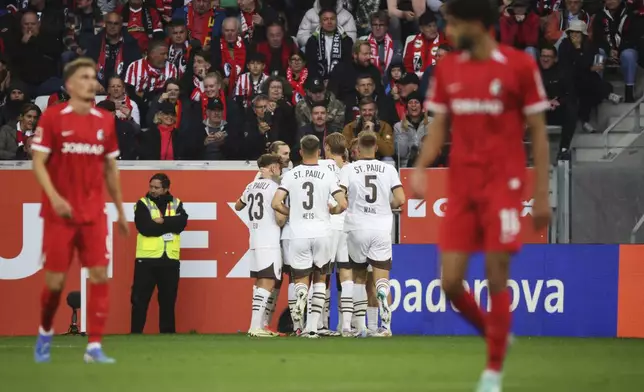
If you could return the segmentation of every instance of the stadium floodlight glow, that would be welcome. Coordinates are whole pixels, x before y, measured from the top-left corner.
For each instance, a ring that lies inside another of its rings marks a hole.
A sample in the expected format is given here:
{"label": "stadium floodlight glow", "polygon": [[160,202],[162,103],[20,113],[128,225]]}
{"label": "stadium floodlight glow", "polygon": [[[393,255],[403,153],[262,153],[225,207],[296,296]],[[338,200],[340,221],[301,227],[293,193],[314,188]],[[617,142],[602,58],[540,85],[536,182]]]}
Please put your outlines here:
{"label": "stadium floodlight glow", "polygon": [[67,296],[66,301],[68,305],[72,310],[71,322],[68,331],[64,335],[76,335],[85,336],[85,332],[80,332],[78,325],[78,310],[81,306],[81,296],[80,291],[71,291]]}

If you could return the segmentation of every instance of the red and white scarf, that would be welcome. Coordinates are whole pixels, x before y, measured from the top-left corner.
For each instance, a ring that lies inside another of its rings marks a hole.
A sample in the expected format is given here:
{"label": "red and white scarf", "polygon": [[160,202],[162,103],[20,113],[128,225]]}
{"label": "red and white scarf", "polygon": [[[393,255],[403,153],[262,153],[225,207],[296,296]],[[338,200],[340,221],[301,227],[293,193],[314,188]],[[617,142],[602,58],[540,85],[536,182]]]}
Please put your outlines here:
{"label": "red and white scarf", "polygon": [[[201,30],[205,33],[201,41],[202,46],[208,45],[211,39],[211,34],[215,21],[214,13],[214,9],[209,9],[207,12],[207,17],[202,19],[203,21],[203,25]],[[195,21],[193,4],[194,3],[190,2],[187,7],[186,20],[186,24],[188,31],[192,32],[194,27],[194,19]]]}
{"label": "red and white scarf", "polygon": [[265,74],[261,74],[258,80],[254,81],[250,72],[247,72],[239,76],[236,83],[234,95],[236,97],[242,97],[243,100],[242,103],[245,108],[249,106],[252,99],[255,95],[259,93],[260,87],[266,80],[269,76]]}
{"label": "red and white scarf", "polygon": [[379,69],[382,75],[388,68],[393,57],[394,53],[394,48],[393,41],[390,35],[386,34],[384,38],[384,44],[385,48],[384,53],[384,61],[381,61],[379,55],[378,43],[371,33],[366,40],[370,43],[371,51],[371,63]]}
{"label": "red and white scarf", "polygon": [[[104,80],[106,76],[105,72],[107,56],[107,51],[106,38],[104,35],[103,37],[97,63],[97,80]],[[119,47],[114,64],[114,75],[116,76],[123,77],[124,68],[123,55],[123,39],[121,38],[119,43]]]}
{"label": "red and white scarf", "polygon": [[291,86],[293,90],[293,105],[295,105],[301,100],[305,97],[304,83],[307,79],[308,75],[308,68],[303,68],[300,72],[298,80],[294,80],[292,68],[288,66],[286,73],[287,79]]}
{"label": "red and white scarf", "polygon": [[423,34],[419,33],[413,40],[413,72],[423,72],[427,67],[436,63],[436,56],[439,46],[443,43],[443,39],[440,33],[430,42],[426,40]]}
{"label": "red and white scarf", "polygon": [[[132,102],[129,97],[125,94],[123,99],[118,100],[122,102],[130,111],[130,115],[133,108]],[[126,118],[123,114],[123,113],[118,110],[116,112],[116,116],[120,119],[126,119]],[[109,95],[105,98],[108,100],[116,102],[117,100],[114,99]]]}
{"label": "red and white scarf", "polygon": [[234,91],[234,84],[238,77],[242,72],[245,66],[246,60],[246,48],[241,37],[238,37],[236,42],[231,49],[223,37],[220,41],[220,46],[222,58],[222,67],[224,71],[224,78],[229,78],[229,93],[232,95]]}
{"label": "red and white scarf", "polygon": [[178,71],[181,77],[185,73],[190,54],[190,44],[188,40],[185,41],[182,47],[176,48],[174,44],[168,42],[168,49],[169,47],[168,56],[168,61],[173,64],[174,64]]}
{"label": "red and white scarf", "polygon": [[254,29],[253,16],[258,13],[255,11],[247,12],[241,11],[240,14],[241,33],[242,37],[243,37],[249,41],[253,38]]}
{"label": "red and white scarf", "polygon": [[[192,101],[198,101],[201,103],[202,113],[202,117],[205,121],[206,116],[206,112],[209,99],[203,91],[197,86],[193,91],[190,97]],[[226,120],[227,106],[226,97],[222,88],[219,91],[219,99],[222,104],[223,108],[222,119]]]}

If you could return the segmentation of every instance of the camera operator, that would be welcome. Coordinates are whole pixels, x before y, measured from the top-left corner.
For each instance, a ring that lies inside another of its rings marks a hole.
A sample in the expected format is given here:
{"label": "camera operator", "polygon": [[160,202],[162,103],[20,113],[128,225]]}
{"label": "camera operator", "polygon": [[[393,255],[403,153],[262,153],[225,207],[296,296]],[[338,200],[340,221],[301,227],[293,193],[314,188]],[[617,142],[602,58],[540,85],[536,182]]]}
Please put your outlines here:
{"label": "camera operator", "polygon": [[391,125],[386,122],[379,119],[377,105],[375,101],[371,96],[360,99],[359,106],[360,115],[356,119],[345,126],[343,132],[345,137],[348,142],[355,138],[362,131],[371,131],[377,134],[377,144],[378,148],[377,153],[377,157],[382,160],[390,160],[394,154],[394,142],[393,133]]}

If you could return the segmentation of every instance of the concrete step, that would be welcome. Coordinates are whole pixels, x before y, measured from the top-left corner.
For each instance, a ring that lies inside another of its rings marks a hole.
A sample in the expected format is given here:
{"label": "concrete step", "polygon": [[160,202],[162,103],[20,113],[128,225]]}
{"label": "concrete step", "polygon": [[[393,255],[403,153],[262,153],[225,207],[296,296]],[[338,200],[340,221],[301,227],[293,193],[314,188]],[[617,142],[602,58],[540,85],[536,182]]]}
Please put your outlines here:
{"label": "concrete step", "polygon": [[629,151],[643,133],[611,133],[608,134],[608,154],[605,145],[605,140],[603,134],[581,134],[576,136],[573,140],[573,147],[575,150],[575,160],[581,162],[611,162],[618,158],[623,153]]}
{"label": "concrete step", "polygon": [[[611,130],[611,133],[616,132],[639,132],[644,126],[644,117],[635,117],[631,115],[624,118]],[[619,120],[619,116],[610,116],[608,122],[610,124],[612,124]]]}
{"label": "concrete step", "polygon": [[[573,139],[572,146],[577,149],[582,148],[592,149],[603,148],[605,144],[605,140],[602,133],[580,133],[575,135]],[[608,146],[611,147],[619,146],[622,139],[623,139],[624,135],[623,133],[612,133],[611,131],[608,135]]]}

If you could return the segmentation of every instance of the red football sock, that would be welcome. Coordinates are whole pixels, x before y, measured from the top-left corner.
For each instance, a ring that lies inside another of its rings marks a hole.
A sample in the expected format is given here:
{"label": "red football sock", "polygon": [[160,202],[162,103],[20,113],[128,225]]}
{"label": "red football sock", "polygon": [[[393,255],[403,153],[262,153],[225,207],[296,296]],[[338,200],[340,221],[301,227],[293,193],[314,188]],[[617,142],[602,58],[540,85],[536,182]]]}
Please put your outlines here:
{"label": "red football sock", "polygon": [[98,284],[90,284],[89,290],[88,309],[88,319],[89,323],[88,328],[88,339],[89,343],[100,343],[105,329],[105,327],[109,305],[109,300],[108,283],[100,283]]}
{"label": "red football sock", "polygon": [[487,324],[486,337],[488,352],[488,361],[487,368],[496,371],[501,371],[506,352],[511,322],[511,314],[510,309],[511,301],[509,289],[504,290],[490,295],[491,303],[491,310],[489,315]]}
{"label": "red football sock", "polygon": [[472,293],[464,290],[462,294],[455,298],[451,299],[451,301],[456,308],[467,321],[474,326],[481,335],[484,335],[485,327],[485,316],[476,302]]}
{"label": "red football sock", "polygon": [[52,327],[54,317],[56,313],[57,308],[59,304],[61,295],[61,291],[51,291],[45,286],[41,294],[41,325],[42,329],[46,331],[50,331]]}

